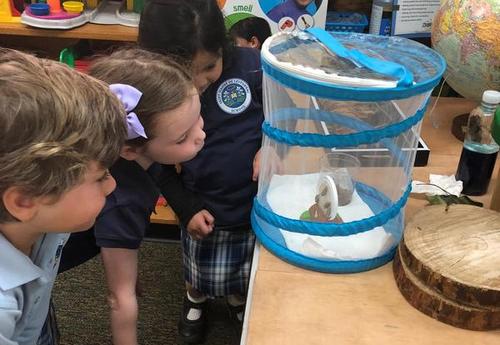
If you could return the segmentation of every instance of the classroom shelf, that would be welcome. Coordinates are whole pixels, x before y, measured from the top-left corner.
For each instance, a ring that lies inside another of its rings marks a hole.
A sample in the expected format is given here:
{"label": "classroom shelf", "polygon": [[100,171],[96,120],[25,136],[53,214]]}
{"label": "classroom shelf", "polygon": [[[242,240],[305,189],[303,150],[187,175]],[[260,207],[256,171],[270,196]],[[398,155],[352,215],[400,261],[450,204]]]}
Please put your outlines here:
{"label": "classroom shelf", "polygon": [[46,29],[42,29],[31,27],[18,23],[0,23],[0,35],[24,36],[35,37],[41,37],[67,39],[85,39],[104,40],[115,41],[134,42],[137,40],[138,30],[137,28],[123,26],[121,25],[102,25],[89,23],[77,28],[65,30]]}

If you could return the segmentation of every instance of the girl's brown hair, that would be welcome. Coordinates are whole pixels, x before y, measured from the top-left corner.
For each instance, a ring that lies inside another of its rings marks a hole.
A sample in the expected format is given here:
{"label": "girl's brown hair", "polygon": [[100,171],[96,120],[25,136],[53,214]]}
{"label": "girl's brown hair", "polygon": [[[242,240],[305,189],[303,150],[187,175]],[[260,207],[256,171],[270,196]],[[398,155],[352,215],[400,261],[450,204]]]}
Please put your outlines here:
{"label": "girl's brown hair", "polygon": [[[123,107],[105,84],[89,76],[77,72],[58,62],[42,59],[23,53],[12,50],[0,48],[0,197],[9,187],[16,186],[29,196],[54,196],[55,200],[63,193],[81,182],[90,161],[97,161],[104,167],[109,167],[117,158],[126,137],[125,114]],[[13,220],[1,202],[0,204],[0,223]]]}
{"label": "girl's brown hair", "polygon": [[[114,52],[109,55],[96,59],[89,69],[91,75],[109,84],[117,83],[130,85],[142,92],[142,97],[134,110],[144,128],[148,139],[154,138],[156,134],[154,130],[156,118],[158,114],[177,108],[190,96],[195,92],[191,76],[187,69],[170,57],[137,48],[126,48]],[[128,140],[127,144],[135,146],[141,146],[147,143],[147,139],[140,137],[135,139]]]}

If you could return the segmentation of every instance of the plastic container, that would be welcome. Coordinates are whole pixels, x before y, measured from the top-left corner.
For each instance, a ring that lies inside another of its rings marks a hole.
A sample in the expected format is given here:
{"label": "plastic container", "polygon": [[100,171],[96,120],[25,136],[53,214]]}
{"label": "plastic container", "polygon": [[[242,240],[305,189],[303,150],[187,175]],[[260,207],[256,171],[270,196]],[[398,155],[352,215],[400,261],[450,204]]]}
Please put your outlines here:
{"label": "plastic container", "polygon": [[65,11],[69,13],[76,14],[83,12],[84,6],[85,5],[81,2],[77,1],[66,1],[64,2],[63,3],[63,7]]}
{"label": "plastic container", "polygon": [[391,35],[392,25],[393,0],[374,0],[372,6],[370,21],[369,32],[370,34],[374,34],[387,36]]}
{"label": "plastic container", "polygon": [[[409,39],[353,33],[328,32],[315,28],[306,31],[276,34],[266,40],[262,48],[264,107],[263,139],[258,190],[252,213],[252,226],[261,243],[270,251],[284,260],[304,268],[326,272],[357,272],[374,268],[391,260],[403,232],[404,220],[403,209],[411,189],[411,175],[417,149],[421,122],[432,90],[439,82],[445,69],[444,59],[435,51]],[[340,156],[339,151],[347,151],[352,160],[327,160],[342,174],[325,174],[325,156]],[[339,185],[349,188],[350,183],[353,190],[345,205],[341,200]],[[313,213],[320,210],[329,217],[320,219]],[[337,213],[333,213],[337,195]],[[334,186],[324,178],[330,176]]]}
{"label": "plastic container", "polygon": [[[354,156],[349,154],[336,152],[330,152],[322,156],[320,160],[320,181],[317,186],[321,186],[322,181],[326,181],[326,184],[331,193],[334,200],[332,210],[336,209],[340,206],[346,206],[351,202],[354,192],[354,186],[360,167],[360,161]],[[336,216],[331,211],[329,215]],[[322,192],[320,187],[317,192]],[[329,186],[332,182],[335,186]]]}
{"label": "plastic container", "polygon": [[47,0],[47,2],[50,7],[50,13],[53,14],[57,14],[61,12],[61,5],[60,0]]}
{"label": "plastic container", "polygon": [[39,16],[44,16],[49,15],[50,11],[50,8],[48,4],[44,3],[37,3],[29,5],[29,8],[32,14]]}
{"label": "plastic container", "polygon": [[328,31],[356,32],[364,32],[364,31],[368,25],[368,20],[366,15],[354,12],[343,12],[329,11],[327,14],[325,28]]}

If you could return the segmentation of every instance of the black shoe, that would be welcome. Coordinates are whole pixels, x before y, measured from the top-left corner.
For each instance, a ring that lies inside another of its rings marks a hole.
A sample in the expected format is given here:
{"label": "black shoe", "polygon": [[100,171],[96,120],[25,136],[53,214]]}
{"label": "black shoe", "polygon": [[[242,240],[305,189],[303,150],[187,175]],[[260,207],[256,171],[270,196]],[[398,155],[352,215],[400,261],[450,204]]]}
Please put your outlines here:
{"label": "black shoe", "polygon": [[[206,327],[206,309],[207,301],[200,303],[192,303],[185,295],[183,303],[183,308],[182,312],[181,317],[178,323],[178,331],[181,339],[184,343],[189,344],[199,344],[204,342]],[[189,320],[187,317],[190,309],[201,309],[201,315],[199,319],[195,320]]]}
{"label": "black shoe", "polygon": [[[226,304],[231,322],[238,338],[241,338],[241,335],[243,323],[243,319],[245,310],[245,305],[247,304],[242,304],[238,306],[234,306],[229,303],[226,300]],[[239,315],[240,317],[237,316]]]}

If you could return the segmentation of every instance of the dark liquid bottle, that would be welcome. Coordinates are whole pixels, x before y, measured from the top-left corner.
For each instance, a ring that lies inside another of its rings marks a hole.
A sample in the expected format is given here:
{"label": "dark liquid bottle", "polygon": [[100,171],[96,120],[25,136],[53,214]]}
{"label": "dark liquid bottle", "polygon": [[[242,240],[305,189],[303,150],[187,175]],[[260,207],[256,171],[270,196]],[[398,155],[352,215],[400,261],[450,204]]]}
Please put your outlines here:
{"label": "dark liquid bottle", "polygon": [[490,133],[493,116],[496,107],[500,100],[500,93],[496,91],[484,91],[482,102],[480,107],[476,108],[470,113],[468,121],[467,132],[464,140],[464,144],[456,174],[456,178],[464,183],[462,193],[467,195],[478,196],[486,193],[494,167],[499,149],[498,145],[493,139]]}
{"label": "dark liquid bottle", "polygon": [[498,152],[492,153],[481,153],[470,150],[464,147],[462,151],[456,176],[457,180],[463,180],[463,189],[461,193],[472,196],[478,196],[486,193],[495,164]]}

